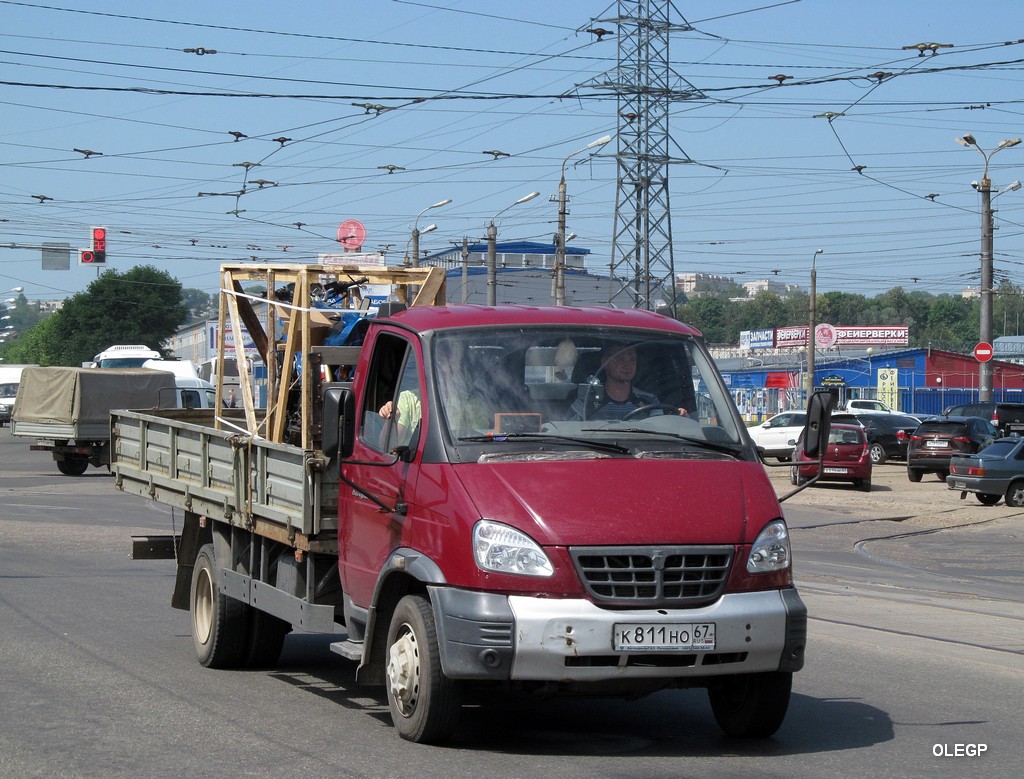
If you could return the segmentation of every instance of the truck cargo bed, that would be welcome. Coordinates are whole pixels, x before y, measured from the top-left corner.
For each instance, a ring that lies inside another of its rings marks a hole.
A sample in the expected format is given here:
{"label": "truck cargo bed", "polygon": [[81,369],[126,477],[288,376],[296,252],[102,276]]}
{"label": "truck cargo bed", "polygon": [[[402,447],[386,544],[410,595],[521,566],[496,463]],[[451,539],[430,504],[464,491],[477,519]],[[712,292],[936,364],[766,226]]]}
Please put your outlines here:
{"label": "truck cargo bed", "polygon": [[321,454],[228,429],[216,429],[214,410],[184,410],[170,409],[153,412],[116,411],[111,414],[111,467],[117,489],[247,529],[309,551],[330,551],[336,548],[337,514],[337,479],[326,472],[327,464]]}

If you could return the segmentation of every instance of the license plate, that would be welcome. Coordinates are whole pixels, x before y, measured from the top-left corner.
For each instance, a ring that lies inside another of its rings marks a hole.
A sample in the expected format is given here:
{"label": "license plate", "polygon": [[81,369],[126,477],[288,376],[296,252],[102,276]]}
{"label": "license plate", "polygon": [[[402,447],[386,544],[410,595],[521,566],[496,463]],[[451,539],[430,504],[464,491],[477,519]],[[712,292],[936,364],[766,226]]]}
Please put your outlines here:
{"label": "license plate", "polygon": [[716,645],[715,630],[715,623],[683,623],[679,624],[621,623],[613,626],[613,647],[615,651],[713,651]]}
{"label": "license plate", "polygon": [[958,480],[953,482],[953,489],[966,489],[966,483],[963,481],[958,481]]}
{"label": "license plate", "polygon": [[949,444],[945,441],[935,440],[931,440],[926,442],[926,448],[948,448]]}
{"label": "license plate", "polygon": [[844,475],[848,473],[848,469],[840,467],[824,467],[824,473],[827,474]]}

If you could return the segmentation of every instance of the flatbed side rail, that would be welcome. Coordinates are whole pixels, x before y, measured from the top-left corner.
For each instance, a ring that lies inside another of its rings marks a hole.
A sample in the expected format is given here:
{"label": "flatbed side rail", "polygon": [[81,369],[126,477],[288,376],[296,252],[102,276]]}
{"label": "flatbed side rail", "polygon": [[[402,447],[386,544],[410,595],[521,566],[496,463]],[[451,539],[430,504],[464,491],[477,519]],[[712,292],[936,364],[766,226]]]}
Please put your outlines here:
{"label": "flatbed side rail", "polygon": [[187,422],[170,410],[158,414],[118,410],[111,415],[111,469],[117,489],[212,518],[290,541],[298,534],[306,536],[335,535],[337,527],[337,482],[329,479],[321,453],[213,427],[213,413],[204,420],[196,420],[194,411]]}

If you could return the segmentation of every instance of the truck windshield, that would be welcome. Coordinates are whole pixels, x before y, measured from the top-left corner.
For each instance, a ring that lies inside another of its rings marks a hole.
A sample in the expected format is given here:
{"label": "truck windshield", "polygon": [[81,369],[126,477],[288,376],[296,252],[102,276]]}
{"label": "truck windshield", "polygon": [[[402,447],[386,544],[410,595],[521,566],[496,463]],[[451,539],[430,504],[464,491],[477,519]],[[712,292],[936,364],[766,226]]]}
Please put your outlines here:
{"label": "truck windshield", "polygon": [[[712,361],[698,340],[684,334],[637,330],[562,328],[546,326],[443,331],[435,337],[432,347],[433,377],[445,428],[453,445],[480,446],[505,444],[550,451],[554,436],[614,452],[609,443],[625,447],[634,454],[649,454],[652,449],[674,451],[702,442],[728,447],[742,444],[737,413]],[[722,452],[722,448],[702,447],[705,453]]]}

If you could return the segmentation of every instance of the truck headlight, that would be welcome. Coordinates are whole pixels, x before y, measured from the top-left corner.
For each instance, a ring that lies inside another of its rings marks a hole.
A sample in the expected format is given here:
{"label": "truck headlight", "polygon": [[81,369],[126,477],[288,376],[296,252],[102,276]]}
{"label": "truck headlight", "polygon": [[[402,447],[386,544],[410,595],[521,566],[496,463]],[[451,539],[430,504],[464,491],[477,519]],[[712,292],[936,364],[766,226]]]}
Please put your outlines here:
{"label": "truck headlight", "polygon": [[791,550],[787,527],[782,519],[773,521],[766,525],[755,540],[748,557],[746,568],[749,573],[765,573],[787,569],[791,564]]}
{"label": "truck headlight", "polygon": [[481,520],[474,526],[473,537],[473,549],[476,562],[481,569],[494,572],[544,577],[552,576],[554,572],[552,564],[545,553],[529,536],[507,525],[487,520]]}

